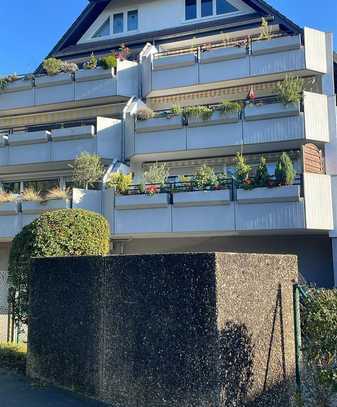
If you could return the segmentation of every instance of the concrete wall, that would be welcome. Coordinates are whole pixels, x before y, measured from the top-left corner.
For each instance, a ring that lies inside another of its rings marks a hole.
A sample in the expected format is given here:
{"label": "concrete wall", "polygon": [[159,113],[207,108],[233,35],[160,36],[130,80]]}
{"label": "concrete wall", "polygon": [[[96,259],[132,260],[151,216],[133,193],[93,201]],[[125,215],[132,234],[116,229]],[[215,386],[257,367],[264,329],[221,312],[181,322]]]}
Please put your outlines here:
{"label": "concrete wall", "polygon": [[29,338],[28,372],[30,376],[72,388],[80,389],[114,406],[127,407],[206,407],[238,405],[263,406],[289,406],[289,384],[294,374],[294,343],[292,297],[292,285],[297,276],[297,263],[294,256],[201,253],[165,255],[46,259],[39,259],[34,263],[31,292],[31,320]]}
{"label": "concrete wall", "polygon": [[114,243],[115,252],[122,250],[126,254],[193,252],[207,251],[230,252],[268,253],[275,254],[290,254],[298,256],[299,270],[302,281],[310,282],[322,287],[332,287],[334,282],[333,277],[333,266],[331,240],[327,235],[313,235],[306,236],[300,235],[261,236],[229,237],[200,237],[156,239],[135,239],[128,242]]}
{"label": "concrete wall", "polygon": [[7,341],[7,312],[8,307],[7,303],[8,291],[7,281],[8,267],[8,263],[10,247],[10,243],[0,243],[0,341]]}

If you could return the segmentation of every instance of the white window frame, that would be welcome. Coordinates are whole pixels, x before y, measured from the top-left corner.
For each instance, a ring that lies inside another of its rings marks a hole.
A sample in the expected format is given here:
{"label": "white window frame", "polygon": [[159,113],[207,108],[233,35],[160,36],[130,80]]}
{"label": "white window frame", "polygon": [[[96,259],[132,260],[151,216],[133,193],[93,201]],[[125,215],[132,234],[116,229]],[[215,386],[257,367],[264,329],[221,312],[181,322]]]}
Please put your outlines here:
{"label": "white window frame", "polygon": [[[126,14],[126,32],[132,32],[130,33],[137,32],[139,29],[139,9],[134,8],[134,9],[127,10],[125,14]],[[130,29],[130,31],[128,25],[129,21],[129,13],[132,12],[137,12],[137,28],[135,29]]]}
{"label": "white window frame", "polygon": [[[247,12],[245,11],[240,11],[240,10],[228,13],[221,14],[217,14],[216,11],[216,0],[212,0],[213,2],[212,6],[213,10],[213,14],[209,16],[202,17],[201,14],[201,0],[197,0],[197,16],[195,19],[191,19],[187,20],[186,17],[186,4],[184,0],[184,17],[183,24],[188,24],[192,22],[209,20],[220,19],[225,18],[223,17],[228,17],[247,14]],[[236,6],[230,2],[233,6],[234,7],[238,7]]]}

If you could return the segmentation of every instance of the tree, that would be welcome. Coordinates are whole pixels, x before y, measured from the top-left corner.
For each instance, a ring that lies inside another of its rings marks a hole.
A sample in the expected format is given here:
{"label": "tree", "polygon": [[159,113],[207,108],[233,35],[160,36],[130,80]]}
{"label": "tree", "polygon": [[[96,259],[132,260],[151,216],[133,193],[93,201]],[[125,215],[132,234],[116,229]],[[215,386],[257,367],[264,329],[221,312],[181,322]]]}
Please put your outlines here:
{"label": "tree", "polygon": [[269,176],[267,165],[265,157],[261,156],[259,165],[258,166],[256,171],[255,180],[255,185],[258,186],[267,186],[268,182],[270,177]]}
{"label": "tree", "polygon": [[277,162],[275,170],[275,176],[277,184],[282,185],[292,185],[294,181],[296,174],[292,161],[288,155],[287,153],[283,152]]}
{"label": "tree", "polygon": [[88,187],[92,186],[96,183],[100,181],[104,173],[104,168],[101,159],[98,155],[94,154],[90,154],[86,152],[82,152],[75,160],[74,166],[73,177],[74,182],[77,187],[82,188],[88,189]]}
{"label": "tree", "polygon": [[102,216],[96,213],[80,209],[66,209],[44,213],[37,219],[27,226],[14,238],[11,249],[9,261],[9,281],[10,285],[15,291],[15,317],[17,321],[27,323],[28,317],[29,277],[31,269],[32,258],[37,257],[55,257],[74,256],[107,255],[109,252],[109,243],[110,239],[109,226],[107,220]]}

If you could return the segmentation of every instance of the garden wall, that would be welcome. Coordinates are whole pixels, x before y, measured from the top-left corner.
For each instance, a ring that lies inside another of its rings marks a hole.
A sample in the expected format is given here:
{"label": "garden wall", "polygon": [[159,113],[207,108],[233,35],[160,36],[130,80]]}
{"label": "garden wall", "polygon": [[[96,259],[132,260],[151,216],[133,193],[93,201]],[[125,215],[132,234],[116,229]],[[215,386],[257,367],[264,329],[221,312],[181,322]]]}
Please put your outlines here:
{"label": "garden wall", "polygon": [[28,375],[90,394],[117,407],[169,407],[260,406],[288,406],[289,380],[293,380],[294,364],[294,345],[292,299],[292,283],[297,277],[297,261],[295,256],[284,256],[220,253],[182,254],[39,259],[34,261],[31,291],[31,316],[29,337]]}

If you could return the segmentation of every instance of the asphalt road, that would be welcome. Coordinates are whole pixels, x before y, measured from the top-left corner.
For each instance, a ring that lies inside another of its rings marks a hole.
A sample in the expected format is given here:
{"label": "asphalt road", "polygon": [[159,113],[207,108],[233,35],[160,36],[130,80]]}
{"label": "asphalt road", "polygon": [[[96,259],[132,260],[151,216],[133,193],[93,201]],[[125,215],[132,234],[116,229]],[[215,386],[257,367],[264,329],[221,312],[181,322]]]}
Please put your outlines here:
{"label": "asphalt road", "polygon": [[28,379],[23,376],[4,371],[0,371],[0,406],[3,407],[81,407],[106,407],[107,405],[99,402],[82,398],[69,392],[52,387],[37,386],[31,383]]}

